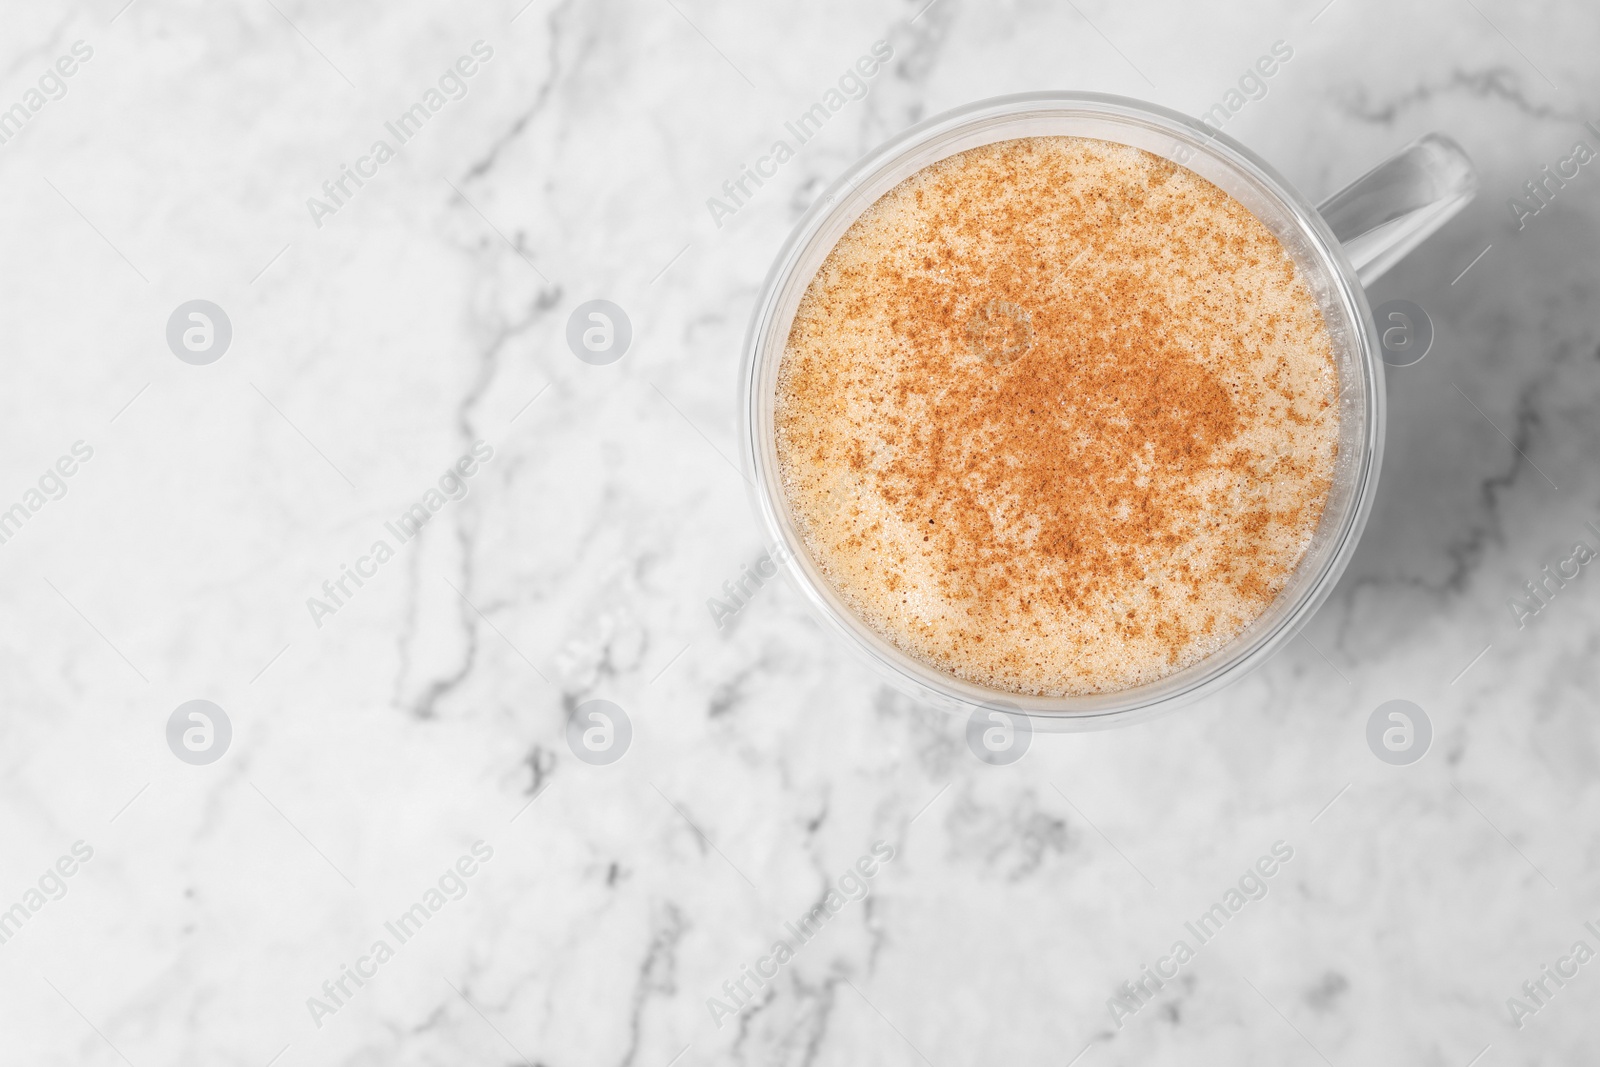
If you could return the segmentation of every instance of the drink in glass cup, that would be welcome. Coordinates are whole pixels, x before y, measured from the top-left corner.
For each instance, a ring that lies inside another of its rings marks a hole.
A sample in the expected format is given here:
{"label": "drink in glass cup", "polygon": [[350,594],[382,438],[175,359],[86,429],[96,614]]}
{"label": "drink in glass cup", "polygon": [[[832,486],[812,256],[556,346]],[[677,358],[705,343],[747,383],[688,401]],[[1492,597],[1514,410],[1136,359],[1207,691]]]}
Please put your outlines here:
{"label": "drink in glass cup", "polygon": [[1264,660],[1325,597],[1350,557],[1370,507],[1382,450],[1383,384],[1376,330],[1361,287],[1468,202],[1475,183],[1464,153],[1442,137],[1423,138],[1316,210],[1244,148],[1196,122],[1141,102],[1088,94],[1037,94],[981,102],[918,126],[858,163],[803,219],[770,273],[746,341],[744,450],[764,528],[790,558],[786,568],[821,619],[902,689],[958,711],[987,706],[1023,711],[1049,727],[1090,727],[1130,721],[1211,692]]}

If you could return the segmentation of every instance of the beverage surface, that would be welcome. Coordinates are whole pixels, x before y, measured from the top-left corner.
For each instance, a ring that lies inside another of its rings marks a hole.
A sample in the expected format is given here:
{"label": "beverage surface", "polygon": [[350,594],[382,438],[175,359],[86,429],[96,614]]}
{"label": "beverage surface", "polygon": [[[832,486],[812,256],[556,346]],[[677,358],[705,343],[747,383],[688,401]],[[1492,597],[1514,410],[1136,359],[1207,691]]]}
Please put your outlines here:
{"label": "beverage surface", "polygon": [[850,608],[872,628],[913,657],[971,682],[1016,693],[1057,696],[1108,692],[1158,680],[1222,648],[1268,606],[1293,574],[1318,524],[1332,482],[1338,439],[1338,385],[1331,341],[1305,277],[1273,234],[1232,197],[1187,169],[1135,148],[1082,138],[1038,137],[994,143],[937,162],[886,193],[850,227],[812,280],[798,309],[779,368],[775,412],[777,454],[786,502],[813,560]]}

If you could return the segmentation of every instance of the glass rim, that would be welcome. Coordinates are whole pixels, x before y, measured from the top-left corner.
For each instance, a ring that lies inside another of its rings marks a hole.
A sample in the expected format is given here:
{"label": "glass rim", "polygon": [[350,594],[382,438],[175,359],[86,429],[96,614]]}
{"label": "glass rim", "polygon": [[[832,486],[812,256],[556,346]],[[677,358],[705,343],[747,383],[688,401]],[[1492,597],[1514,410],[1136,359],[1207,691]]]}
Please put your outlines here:
{"label": "glass rim", "polygon": [[[1099,93],[1051,91],[986,98],[934,116],[901,132],[855,161],[816,200],[787,237],[762,284],[744,341],[741,372],[741,459],[767,545],[779,550],[777,561],[816,615],[895,687],[948,710],[994,709],[1025,713],[1038,729],[1095,729],[1141,721],[1208,696],[1258,667],[1298,630],[1325,601],[1350,560],[1370,512],[1382,456],[1386,399],[1374,320],[1354,267],[1316,207],[1269,165],[1228,136],[1188,116],[1136,99]],[[911,655],[857,616],[820,572],[794,524],[778,475],[772,424],[772,398],[764,388],[781,359],[789,322],[772,344],[775,322],[802,262],[825,231],[850,209],[864,210],[859,191],[928,145],[1032,114],[1048,117],[1073,116],[1156,132],[1171,137],[1174,148],[1202,153],[1264,194],[1291,220],[1330,283],[1321,299],[1342,308],[1351,330],[1329,329],[1337,349],[1343,344],[1359,382],[1340,372],[1340,397],[1357,385],[1363,422],[1359,455],[1350,469],[1349,500],[1330,531],[1317,573],[1300,577],[1229,643],[1187,667],[1149,683],[1103,693],[1056,697],[1031,696],[977,685]]]}

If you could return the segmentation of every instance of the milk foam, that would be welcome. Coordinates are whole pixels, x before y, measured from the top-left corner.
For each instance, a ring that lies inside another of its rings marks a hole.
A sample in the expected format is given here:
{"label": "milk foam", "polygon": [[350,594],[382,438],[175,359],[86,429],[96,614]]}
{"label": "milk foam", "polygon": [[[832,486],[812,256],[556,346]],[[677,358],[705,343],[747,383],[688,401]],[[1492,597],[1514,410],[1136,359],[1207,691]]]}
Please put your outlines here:
{"label": "milk foam", "polygon": [[1293,574],[1317,526],[1332,480],[1338,437],[1337,379],[1331,341],[1307,282],[1277,239],[1237,201],[1187,169],[1132,147],[1079,138],[1043,137],[995,143],[948,158],[905,180],[869,208],[834,247],[802,299],[779,367],[775,442],[786,501],[813,560],[865,623],[912,656],[971,682],[1021,694],[1064,695],[1108,692],[1158,680],[1222,648],[1267,607]]}

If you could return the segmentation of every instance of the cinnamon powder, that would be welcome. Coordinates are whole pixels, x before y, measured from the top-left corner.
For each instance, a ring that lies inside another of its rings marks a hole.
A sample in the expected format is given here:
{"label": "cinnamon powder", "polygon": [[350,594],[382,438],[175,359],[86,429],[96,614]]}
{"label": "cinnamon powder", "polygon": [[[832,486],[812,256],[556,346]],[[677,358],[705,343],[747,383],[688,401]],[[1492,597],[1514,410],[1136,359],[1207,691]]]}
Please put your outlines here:
{"label": "cinnamon powder", "polygon": [[820,569],[866,622],[910,654],[970,681],[1020,693],[1057,695],[1105,692],[1160,679],[1227,644],[1274,599],[1296,567],[1322,514],[1337,450],[1337,383],[1332,346],[1315,300],[1289,255],[1267,228],[1224,192],[1182,167],[1131,147],[1077,138],[1029,138],[984,146],[936,163],[890,191],[857,220],[817,272],[797,311],[778,376],[777,445],[787,502]]}

